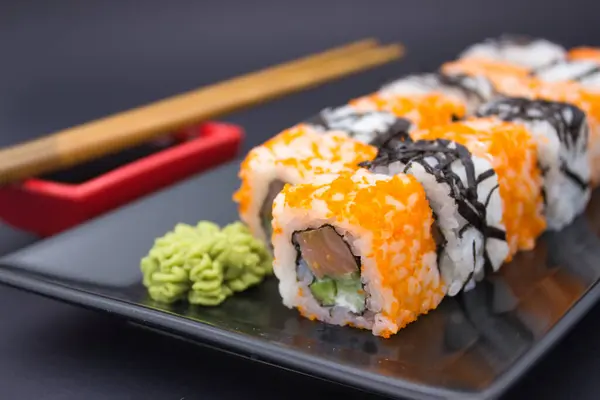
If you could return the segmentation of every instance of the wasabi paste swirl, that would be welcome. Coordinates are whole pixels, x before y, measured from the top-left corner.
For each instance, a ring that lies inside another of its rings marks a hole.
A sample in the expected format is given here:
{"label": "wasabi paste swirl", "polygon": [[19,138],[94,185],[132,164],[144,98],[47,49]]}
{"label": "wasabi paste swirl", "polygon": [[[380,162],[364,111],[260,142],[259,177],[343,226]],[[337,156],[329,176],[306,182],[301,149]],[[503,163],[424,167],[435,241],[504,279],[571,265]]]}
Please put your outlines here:
{"label": "wasabi paste swirl", "polygon": [[187,298],[190,303],[206,306],[217,306],[234,293],[243,291],[262,282],[264,277],[272,274],[272,260],[270,254],[263,243],[253,237],[246,226],[239,222],[233,223],[221,229],[215,224],[207,221],[201,221],[194,227],[184,224],[178,224],[173,231],[156,240],[148,255],[141,260],[141,268],[143,275],[143,283],[152,299],[159,302],[170,303]]}

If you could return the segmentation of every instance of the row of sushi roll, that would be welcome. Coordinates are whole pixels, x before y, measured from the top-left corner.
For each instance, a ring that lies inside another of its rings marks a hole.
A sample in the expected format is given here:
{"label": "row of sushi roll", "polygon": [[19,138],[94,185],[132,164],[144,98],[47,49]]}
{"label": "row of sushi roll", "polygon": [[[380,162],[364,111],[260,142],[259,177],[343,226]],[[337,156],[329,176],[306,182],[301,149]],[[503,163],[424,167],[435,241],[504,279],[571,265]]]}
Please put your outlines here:
{"label": "row of sushi roll", "polygon": [[444,297],[470,290],[488,274],[495,272],[519,252],[533,249],[537,238],[546,230],[560,230],[581,214],[589,201],[591,189],[600,183],[600,67],[600,49],[578,48],[569,51],[547,40],[506,36],[475,44],[435,72],[410,75],[389,83],[373,93],[352,100],[339,107],[326,109],[251,150],[240,167],[241,186],[234,195],[242,221],[246,223],[254,236],[270,244],[274,257],[273,266],[283,303],[309,319],[367,329],[377,336],[388,337],[438,306]]}

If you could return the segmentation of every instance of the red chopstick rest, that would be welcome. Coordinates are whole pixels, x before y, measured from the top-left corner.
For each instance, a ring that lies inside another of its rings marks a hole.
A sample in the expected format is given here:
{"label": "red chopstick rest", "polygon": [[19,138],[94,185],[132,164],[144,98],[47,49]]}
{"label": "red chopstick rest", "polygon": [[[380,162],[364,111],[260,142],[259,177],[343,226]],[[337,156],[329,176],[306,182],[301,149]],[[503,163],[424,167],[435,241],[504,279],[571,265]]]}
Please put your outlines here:
{"label": "red chopstick rest", "polygon": [[79,183],[62,182],[49,178],[29,179],[19,184],[0,188],[0,218],[11,226],[43,236],[50,236],[65,230],[195,174],[234,158],[238,154],[244,135],[243,129],[236,125],[217,122],[208,122],[170,135],[169,139],[175,144]]}

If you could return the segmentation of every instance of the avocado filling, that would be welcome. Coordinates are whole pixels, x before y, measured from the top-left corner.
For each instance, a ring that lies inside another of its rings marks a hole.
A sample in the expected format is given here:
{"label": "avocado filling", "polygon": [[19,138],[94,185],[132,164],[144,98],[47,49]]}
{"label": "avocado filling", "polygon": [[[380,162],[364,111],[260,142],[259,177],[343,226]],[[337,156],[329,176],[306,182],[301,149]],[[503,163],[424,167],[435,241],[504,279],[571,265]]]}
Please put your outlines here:
{"label": "avocado filling", "polygon": [[298,252],[297,276],[299,281],[307,283],[315,299],[323,306],[339,306],[347,308],[354,313],[361,314],[365,311],[366,295],[360,277],[360,260],[353,255],[348,245],[332,226],[327,225],[319,228],[294,233],[293,240]]}
{"label": "avocado filling", "polygon": [[284,187],[285,183],[279,180],[275,180],[270,183],[267,194],[263,203],[260,212],[260,216],[263,228],[269,244],[272,243],[270,239],[272,235],[272,209],[274,200]]}

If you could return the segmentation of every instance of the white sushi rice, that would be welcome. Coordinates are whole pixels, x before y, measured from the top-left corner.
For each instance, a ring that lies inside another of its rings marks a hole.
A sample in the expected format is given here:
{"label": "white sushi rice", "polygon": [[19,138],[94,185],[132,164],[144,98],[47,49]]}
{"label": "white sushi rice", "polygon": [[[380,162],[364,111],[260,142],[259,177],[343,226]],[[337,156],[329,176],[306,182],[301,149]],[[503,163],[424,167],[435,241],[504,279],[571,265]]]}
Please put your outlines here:
{"label": "white sushi rice", "polygon": [[437,92],[444,94],[465,105],[468,114],[472,113],[483,103],[492,99],[495,95],[495,91],[491,82],[484,77],[480,76],[472,76],[451,77],[433,73],[425,73],[410,75],[393,81],[385,85],[379,90],[379,94],[384,97],[422,95]]}
{"label": "white sushi rice", "polygon": [[591,91],[598,92],[600,92],[600,73],[595,73],[590,75],[589,75],[580,79],[579,82],[582,86]]}
{"label": "white sushi rice", "polygon": [[[329,132],[325,135],[321,132],[307,130],[306,134],[298,138],[289,145],[281,144],[275,149],[270,149],[263,146],[259,146],[252,149],[248,156],[251,160],[247,170],[246,182],[251,188],[252,192],[251,196],[252,200],[248,208],[240,217],[257,239],[266,242],[271,241],[263,228],[261,216],[261,209],[269,191],[270,184],[275,181],[293,184],[298,184],[316,179],[316,175],[346,171],[348,162],[355,158],[351,141],[341,144],[334,138],[347,135],[340,131]],[[295,166],[281,161],[288,159],[304,160],[311,167],[308,169],[300,169]],[[333,148],[339,149],[342,157],[334,161],[330,153]],[[321,157],[316,156],[313,148],[316,144]]]}
{"label": "white sushi rice", "polygon": [[[538,161],[543,172],[546,205],[544,213],[547,219],[548,228],[552,230],[559,230],[566,226],[585,209],[591,195],[591,190],[589,186],[585,190],[566,175],[562,168],[563,164],[584,182],[589,182],[591,174],[588,151],[589,129],[585,119],[581,123],[579,130],[572,135],[564,135],[564,142],[560,139],[557,129],[550,120],[545,119],[543,108],[531,106],[522,117],[503,113],[509,110],[513,101],[524,102],[531,104],[540,104],[540,102],[530,101],[523,99],[505,99],[495,103],[491,103],[482,107],[477,114],[487,116],[494,115],[491,107],[501,107],[505,105],[506,111],[500,112],[499,117],[524,125],[532,135],[537,145]],[[576,117],[572,108],[566,105],[561,108],[562,117],[568,124]],[[580,118],[585,118],[582,112]]]}
{"label": "white sushi rice", "polygon": [[595,61],[581,60],[574,60],[572,61],[563,61],[551,64],[535,71],[534,74],[537,78],[548,82],[569,81],[574,81],[578,82],[585,88],[589,90],[596,91],[600,90],[600,68]]}
{"label": "white sushi rice", "polygon": [[[484,245],[484,237],[482,232],[471,226],[463,230],[469,223],[460,215],[457,203],[451,195],[452,189],[448,183],[438,180],[419,163],[415,162],[410,163],[409,167],[399,161],[395,161],[386,166],[376,166],[373,172],[393,175],[404,172],[413,175],[424,187],[430,206],[437,217],[437,223],[446,242],[439,257],[438,262],[441,274],[448,287],[447,295],[454,296],[460,292],[470,280],[479,280],[483,279],[484,251],[487,251],[492,267],[494,271],[499,269],[508,253],[508,246],[505,241],[489,238]],[[486,212],[486,222],[488,226],[495,227],[503,231],[505,230],[502,220],[502,200],[496,187],[499,183],[495,174],[477,184],[477,200],[483,204],[490,198]],[[477,157],[472,157],[476,179],[483,173],[492,169],[491,165],[487,160]],[[467,187],[467,178],[464,164],[459,159],[451,163],[451,169]],[[423,162],[432,167],[438,166],[438,161],[432,157],[427,157]]]}
{"label": "white sushi rice", "polygon": [[[305,122],[317,130],[322,132],[333,131],[339,131],[344,132],[349,136],[356,140],[369,144],[377,141],[378,137],[383,136],[387,136],[390,131],[400,120],[391,112],[375,110],[371,110],[361,111],[350,105],[344,105],[336,108],[324,108],[317,116]],[[406,121],[407,128],[410,123]]]}
{"label": "white sushi rice", "polygon": [[538,69],[533,73],[536,77],[545,81],[551,82],[571,80],[577,80],[580,76],[589,74],[598,68],[598,66],[596,62],[584,60],[578,60],[576,61],[564,61],[548,65]]}
{"label": "white sushi rice", "polygon": [[[373,233],[362,227],[354,225],[348,221],[330,213],[326,202],[313,198],[310,208],[294,208],[286,206],[284,193],[280,193],[274,201],[273,214],[278,226],[282,227],[283,233],[273,237],[274,254],[274,273],[279,281],[279,289],[284,305],[290,308],[294,307],[303,309],[305,313],[329,324],[344,326],[350,323],[356,327],[370,330],[376,335],[384,331],[397,331],[398,327],[396,323],[383,315],[383,311],[388,312],[395,299],[391,289],[382,287],[382,278],[374,258],[369,256],[373,253]],[[365,311],[360,315],[355,314],[352,309],[339,302],[333,307],[324,307],[319,304],[310,291],[309,280],[299,278],[297,272],[297,251],[292,241],[292,237],[295,232],[310,229],[316,229],[325,225],[331,225],[348,245],[354,256],[359,257],[361,261],[361,281],[367,294]],[[425,254],[422,260],[423,271],[428,271],[428,275],[420,278],[426,283],[433,282],[437,285],[440,281],[436,260],[436,256],[434,252]],[[362,169],[353,175],[353,179],[356,184],[370,186],[381,180],[390,180],[389,176],[371,173]],[[399,252],[411,241],[395,241],[391,250]],[[397,200],[390,198],[390,204],[403,208],[409,207],[409,204],[398,204]],[[320,177],[319,184],[330,182],[335,176]],[[441,297],[433,300],[437,303],[441,302]]]}
{"label": "white sushi rice", "polygon": [[[315,174],[310,171],[301,171],[291,165],[277,161],[288,159],[304,159],[320,175],[323,171],[334,173],[345,170],[344,164],[353,159],[350,143],[339,144],[333,141],[336,137],[343,136],[362,143],[376,145],[380,140],[384,141],[395,134],[408,132],[411,125],[408,120],[396,117],[393,113],[371,109],[359,109],[349,105],[336,108],[327,108],[302,124],[306,127],[306,134],[289,145],[280,145],[273,151],[262,146],[252,149],[249,155],[252,159],[250,167],[249,179],[252,189],[252,201],[248,211],[240,216],[256,237],[264,242],[269,240],[263,228],[260,212],[269,191],[270,183],[277,181],[285,183],[297,184],[315,179]],[[332,147],[340,147],[342,151],[342,158],[335,161],[329,155]],[[315,146],[318,150],[319,158],[314,152]]]}
{"label": "white sushi rice", "polygon": [[[284,305],[291,307],[301,307],[310,314],[315,315],[318,319],[331,324],[344,325],[350,321],[357,327],[371,330],[376,322],[375,317],[381,310],[384,302],[383,293],[377,286],[381,280],[376,267],[365,255],[371,251],[372,244],[372,233],[365,230],[360,227],[353,226],[346,221],[337,221],[335,216],[327,217],[329,210],[325,202],[313,199],[311,209],[293,209],[284,207],[285,197],[280,193],[274,201],[273,213],[285,230],[285,234],[277,236],[273,240],[275,262],[274,267],[274,272],[279,281],[279,291],[282,297]],[[294,232],[309,229],[315,229],[325,225],[332,225],[345,240],[354,255],[361,258],[362,267],[361,280],[369,296],[365,314],[359,316],[355,315],[349,308],[337,306],[330,308],[321,306],[312,295],[307,281],[297,281],[296,262],[297,252],[292,242],[292,236]],[[385,320],[378,323],[386,324]],[[378,178],[373,175],[374,180]]]}
{"label": "white sushi rice", "polygon": [[581,140],[572,144],[573,146],[570,150],[561,145],[553,127],[547,121],[521,121],[534,136],[537,140],[539,161],[545,171],[544,178],[544,188],[546,196],[546,214],[549,229],[560,230],[568,224],[585,209],[591,194],[590,188],[584,191],[578,186],[561,171],[561,162],[565,163],[571,171],[575,171],[585,182],[590,180],[590,169],[585,141]]}
{"label": "white sushi rice", "polygon": [[544,39],[514,38],[506,37],[501,37],[497,38],[491,38],[479,43],[474,44],[463,51],[458,58],[485,58],[503,62],[513,63],[524,67],[534,69],[566,58],[566,49],[559,45]]}

